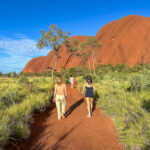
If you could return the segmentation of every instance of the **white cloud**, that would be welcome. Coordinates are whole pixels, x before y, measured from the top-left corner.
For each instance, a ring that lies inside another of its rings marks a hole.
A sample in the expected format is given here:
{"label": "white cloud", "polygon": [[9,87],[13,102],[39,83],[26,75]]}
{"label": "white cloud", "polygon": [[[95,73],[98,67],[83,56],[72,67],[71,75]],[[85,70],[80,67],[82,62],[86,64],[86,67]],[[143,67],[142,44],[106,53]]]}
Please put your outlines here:
{"label": "white cloud", "polygon": [[4,73],[16,71],[16,72],[20,72],[24,67],[26,64],[31,58],[32,57],[27,57],[21,56],[13,55],[9,57],[4,57],[0,58],[1,59],[0,62],[0,71]]}
{"label": "white cloud", "polygon": [[[29,60],[35,57],[39,56],[43,56],[47,55],[50,50],[46,49],[40,50],[36,48],[36,41],[32,39],[28,38],[23,34],[15,34],[12,38],[8,37],[0,36],[0,71],[4,72],[4,73],[12,71],[15,71],[20,72],[24,67]],[[16,37],[17,35],[17,39]]]}

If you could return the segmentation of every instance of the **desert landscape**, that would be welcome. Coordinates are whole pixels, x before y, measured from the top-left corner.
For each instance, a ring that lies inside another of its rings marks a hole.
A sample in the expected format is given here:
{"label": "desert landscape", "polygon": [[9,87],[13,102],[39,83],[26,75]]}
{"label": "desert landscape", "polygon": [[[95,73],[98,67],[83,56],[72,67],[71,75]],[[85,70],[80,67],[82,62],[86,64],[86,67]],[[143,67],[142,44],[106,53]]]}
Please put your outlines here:
{"label": "desert landscape", "polygon": [[[150,18],[148,17],[144,17],[136,15],[130,15],[109,23],[104,26],[97,32],[96,37],[101,44],[101,47],[96,49],[95,52],[95,65],[98,66],[99,64],[103,64],[107,65],[110,64],[114,65],[121,64],[127,64],[132,67],[134,65],[138,63],[141,64],[150,63],[149,43],[150,43],[149,33],[150,29]],[[52,50],[47,56],[35,58],[29,61],[23,70],[23,72],[41,72],[45,70],[49,67],[53,67],[54,63],[54,59],[53,52]],[[60,58],[58,59],[57,70],[60,71],[62,66],[66,68],[68,68],[80,66],[86,67],[87,66],[87,62],[83,63],[83,57],[78,56],[74,55],[71,56],[71,53],[68,53],[65,47],[66,46],[62,47],[59,53]],[[81,43],[86,40],[89,36],[74,36],[70,38],[72,38],[78,41]],[[88,58],[89,60],[92,67],[92,62],[91,57]]]}
{"label": "desert landscape", "polygon": [[0,33],[0,150],[150,150],[150,7],[150,2],[145,0],[141,1],[122,1],[122,3],[118,0],[112,1],[92,0],[94,1],[82,0],[71,1],[24,0],[20,1],[0,1],[0,16],[1,20]]}

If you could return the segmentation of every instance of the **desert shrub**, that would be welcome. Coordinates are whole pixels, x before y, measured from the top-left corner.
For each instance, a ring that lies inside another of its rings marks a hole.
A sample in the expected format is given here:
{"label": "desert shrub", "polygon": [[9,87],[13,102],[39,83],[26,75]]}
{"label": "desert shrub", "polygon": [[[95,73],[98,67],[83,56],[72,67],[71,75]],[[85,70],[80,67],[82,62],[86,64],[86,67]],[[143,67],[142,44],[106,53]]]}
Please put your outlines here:
{"label": "desert shrub", "polygon": [[11,72],[7,73],[4,75],[7,77],[11,77]]}
{"label": "desert shrub", "polygon": [[70,82],[69,79],[71,75],[76,78],[76,77],[81,76],[82,76],[88,73],[88,69],[83,68],[79,66],[77,67],[73,67],[68,69],[68,70],[64,67],[61,68],[61,74],[60,72],[61,76],[62,74],[63,80],[65,83],[69,83]]}
{"label": "desert shrub", "polygon": [[141,74],[150,76],[150,69],[144,68],[138,72],[141,73]]}
{"label": "desert shrub", "polygon": [[75,77],[79,76],[83,76],[85,74],[89,73],[88,69],[84,68],[80,66],[76,67],[73,67],[68,69],[68,72],[69,76],[72,75]]}
{"label": "desert shrub", "polygon": [[40,80],[36,78],[31,81],[34,83],[39,83]]}
{"label": "desert shrub", "polygon": [[[97,106],[101,108],[104,112],[107,115],[111,118],[115,125],[117,130],[118,136],[119,139],[125,149],[130,150],[148,150],[150,146],[150,121],[149,123],[150,117],[149,113],[150,107],[149,102],[150,98],[150,94],[148,85],[150,80],[146,69],[145,74],[142,74],[142,72],[136,73],[128,72],[130,73],[115,71],[110,71],[104,74],[102,78],[97,75],[95,84],[96,86],[95,98]],[[79,77],[78,80],[78,89],[82,91],[84,81],[84,77]],[[139,92],[134,92],[137,91]]]}
{"label": "desert shrub", "polygon": [[77,77],[77,83],[78,81],[77,87],[79,91],[81,91],[83,87],[83,85],[85,80],[83,76],[79,76],[81,77]]}
{"label": "desert shrub", "polygon": [[41,77],[41,80],[39,80],[43,83],[46,83],[47,82],[45,78],[46,77]]}
{"label": "desert shrub", "polygon": [[149,112],[150,112],[150,99],[148,100],[144,100],[143,103],[142,107],[145,109]]}
{"label": "desert shrub", "polygon": [[20,76],[32,77],[41,76],[41,73],[35,72],[25,72],[27,73],[22,72],[21,71]]}
{"label": "desert shrub", "polygon": [[48,71],[44,71],[40,74],[43,76],[51,76],[52,72],[51,74],[51,71],[46,70]]}
{"label": "desert shrub", "polygon": [[14,130],[11,136],[15,138],[16,139],[25,139],[30,135],[29,124],[27,122],[23,121],[19,121],[19,123],[17,120],[17,122],[13,129]]}
{"label": "desert shrub", "polygon": [[4,115],[4,113],[2,112],[0,112],[0,121],[1,119],[0,127],[0,148],[4,146],[9,139],[11,137],[9,136],[11,132],[11,129],[9,123],[9,116],[8,115]]}
{"label": "desert shrub", "polygon": [[8,107],[16,103],[18,103],[22,101],[18,91],[15,90],[10,87],[5,91],[5,92],[3,96],[2,96],[0,100],[1,106],[1,108],[6,107]]}
{"label": "desert shrub", "polygon": [[18,83],[20,86],[24,86],[23,87],[26,91],[27,93],[31,93],[36,91],[37,88],[36,85],[39,81],[39,79],[34,78],[33,80],[29,80],[30,78],[31,77],[22,76],[18,79]]}
{"label": "desert shrub", "polygon": [[131,74],[129,80],[129,81],[131,84],[130,90],[133,91],[141,91],[143,89],[148,89],[149,87],[150,82],[150,78],[145,76],[141,74],[135,73],[136,74]]}
{"label": "desert shrub", "polygon": [[85,82],[88,75],[90,75],[92,78],[93,83],[97,82],[98,80],[98,76],[96,76],[93,74],[86,74],[83,76],[84,82]]}
{"label": "desert shrub", "polygon": [[104,80],[97,84],[96,83],[97,92],[99,96],[97,103],[97,105],[101,107],[105,113],[111,117],[115,124],[118,130],[118,135],[120,140],[123,144],[126,150],[127,149],[141,149],[146,145],[148,145],[148,138],[150,135],[149,131],[150,127],[150,124],[148,120],[150,119],[150,118],[149,114],[145,112],[141,106],[141,103],[139,97],[135,95],[124,90],[124,89],[121,82],[109,80]]}
{"label": "desert shrub", "polygon": [[13,72],[12,73],[12,77],[18,77],[17,73],[15,71]]}
{"label": "desert shrub", "polygon": [[102,79],[104,78],[102,77],[106,74],[110,72],[113,72],[114,70],[114,65],[113,67],[110,63],[109,65],[99,65],[96,69],[96,75],[100,76],[98,77]]}
{"label": "desert shrub", "polygon": [[0,72],[0,77],[4,75],[2,74],[4,73]]}
{"label": "desert shrub", "polygon": [[143,64],[143,68],[150,70],[150,64]]}
{"label": "desert shrub", "polygon": [[27,77],[25,76],[20,76],[18,80],[18,84],[29,84],[29,81]]}
{"label": "desert shrub", "polygon": [[63,81],[64,82],[67,84],[68,82],[69,84],[69,79],[70,75],[68,71],[64,66],[63,68],[62,66],[60,75],[62,75]]}
{"label": "desert shrub", "polygon": [[110,71],[114,71],[114,66],[110,64],[108,65],[104,65],[100,64],[96,69],[96,71],[102,70],[106,73]]}
{"label": "desert shrub", "polygon": [[72,75],[76,76],[77,74],[77,69],[72,67],[73,68],[69,68],[68,70],[68,74],[69,76]]}
{"label": "desert shrub", "polygon": [[132,69],[132,72],[138,72],[143,69],[144,69],[144,65],[142,64],[137,63],[137,64],[134,65]]}
{"label": "desert shrub", "polygon": [[142,91],[138,96],[139,96],[139,99],[141,99],[141,105],[146,111],[150,112],[150,92],[146,91]]}
{"label": "desert shrub", "polygon": [[[26,81],[25,83],[24,80],[20,79],[21,80],[18,84],[18,80],[14,82],[13,81],[9,82],[14,79],[9,78],[5,81],[9,80],[8,84],[13,83],[4,93],[1,98],[2,98],[2,101],[0,99],[0,104],[1,105],[1,102],[5,102],[10,101],[8,104],[12,103],[13,101],[13,105],[11,105],[0,111],[0,150],[11,138],[14,142],[17,139],[25,139],[29,136],[30,132],[30,124],[32,123],[33,119],[32,117],[35,110],[41,112],[45,110],[47,106],[51,104],[51,103],[50,99],[53,93],[53,85],[50,81],[50,78],[45,78],[44,80],[46,81],[44,85],[41,81],[41,79],[42,78],[34,78],[30,77],[26,79],[28,79],[29,85],[33,86],[34,85],[33,91],[28,90],[28,87],[23,85],[26,85]],[[40,82],[33,84],[31,83],[35,80],[33,79],[39,79]],[[25,96],[21,95],[25,94]],[[2,107],[0,106],[0,108],[2,109]]]}
{"label": "desert shrub", "polygon": [[131,72],[131,71],[130,67],[126,64],[117,64],[114,69],[115,70],[119,72],[126,72],[127,73]]}

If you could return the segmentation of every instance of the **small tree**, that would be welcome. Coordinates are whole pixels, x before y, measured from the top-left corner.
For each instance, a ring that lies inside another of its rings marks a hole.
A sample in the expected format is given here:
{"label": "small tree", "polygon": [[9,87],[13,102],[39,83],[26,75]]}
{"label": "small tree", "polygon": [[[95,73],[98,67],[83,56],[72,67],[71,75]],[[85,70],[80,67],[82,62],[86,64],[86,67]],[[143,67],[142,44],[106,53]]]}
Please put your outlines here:
{"label": "small tree", "polygon": [[90,69],[90,75],[91,73],[91,69],[89,59],[88,59],[90,55],[91,54],[87,51],[88,52],[83,52],[82,55],[85,61],[88,61],[89,71]]}
{"label": "small tree", "polygon": [[17,77],[17,73],[16,72],[12,72],[12,76],[15,77]]}
{"label": "small tree", "polygon": [[68,32],[64,33],[61,29],[58,29],[56,25],[50,25],[49,30],[48,32],[47,32],[43,30],[41,31],[42,37],[37,43],[37,47],[40,49],[42,49],[46,47],[51,48],[49,49],[53,49],[54,58],[55,60],[54,65],[52,69],[52,82],[54,82],[54,70],[56,70],[56,68],[59,56],[58,57],[58,53],[61,47],[61,43],[65,42],[68,38],[70,33]]}
{"label": "small tree", "polygon": [[78,50],[79,42],[79,41],[74,39],[68,39],[70,40],[66,40],[64,44],[66,47],[68,52],[72,53],[73,55],[75,51],[76,52]]}
{"label": "small tree", "polygon": [[7,73],[6,74],[7,77],[11,77],[11,72]]}
{"label": "small tree", "polygon": [[[86,49],[88,53],[86,54],[87,53],[82,53],[83,55],[81,56],[85,57],[89,57],[91,54],[92,58],[92,61],[94,73],[96,76],[95,69],[95,50],[96,48],[101,46],[99,42],[96,37],[97,36],[92,36],[88,38],[85,42],[81,43],[80,48],[82,49],[80,50],[85,50]],[[87,59],[88,61],[88,58]]]}
{"label": "small tree", "polygon": [[4,73],[0,72],[0,76],[3,76],[3,74]]}
{"label": "small tree", "polygon": [[66,47],[67,52],[71,54],[70,55],[68,60],[68,62],[70,58],[74,55],[75,55],[75,54],[78,49],[79,45],[79,41],[74,39],[69,39],[65,41],[64,44]]}

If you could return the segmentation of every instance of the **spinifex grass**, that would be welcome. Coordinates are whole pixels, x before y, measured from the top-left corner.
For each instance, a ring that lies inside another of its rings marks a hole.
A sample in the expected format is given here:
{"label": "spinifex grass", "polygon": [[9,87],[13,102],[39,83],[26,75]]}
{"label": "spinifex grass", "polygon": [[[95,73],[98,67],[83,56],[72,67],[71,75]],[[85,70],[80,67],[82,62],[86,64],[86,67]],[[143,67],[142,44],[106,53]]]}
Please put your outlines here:
{"label": "spinifex grass", "polygon": [[[112,73],[108,73],[102,77],[97,76],[95,81],[96,91],[98,95],[97,102],[97,107],[99,107],[103,110],[105,114],[111,118],[115,125],[117,130],[118,136],[119,139],[122,144],[126,150],[146,150],[150,149],[150,90],[148,84],[150,83],[149,76],[149,74],[135,73],[126,73],[110,72]],[[85,82],[81,76],[79,79],[78,77],[78,89],[81,91],[84,82]]]}
{"label": "spinifex grass", "polygon": [[[31,77],[24,80],[28,82],[23,82],[22,79],[17,79],[21,81],[15,81],[14,83],[12,78],[10,78],[11,81],[7,82],[9,84],[8,87],[11,88],[11,92],[6,89],[4,90],[2,95],[0,98],[0,103],[2,99],[6,94],[10,96],[10,98],[13,103],[9,103],[9,105],[7,105],[0,110],[0,147],[1,147],[6,144],[7,141],[11,139],[24,139],[28,137],[30,133],[29,126],[33,119],[32,118],[33,113],[35,110],[39,111],[43,111],[50,104],[49,100],[53,93],[53,86],[50,78],[37,77],[36,79]],[[16,99],[19,94],[21,101],[19,102],[14,100]],[[10,93],[13,91],[17,91],[18,95],[12,94]],[[5,81],[6,81],[10,79],[9,78],[6,80],[6,79],[0,84],[6,84]]]}

